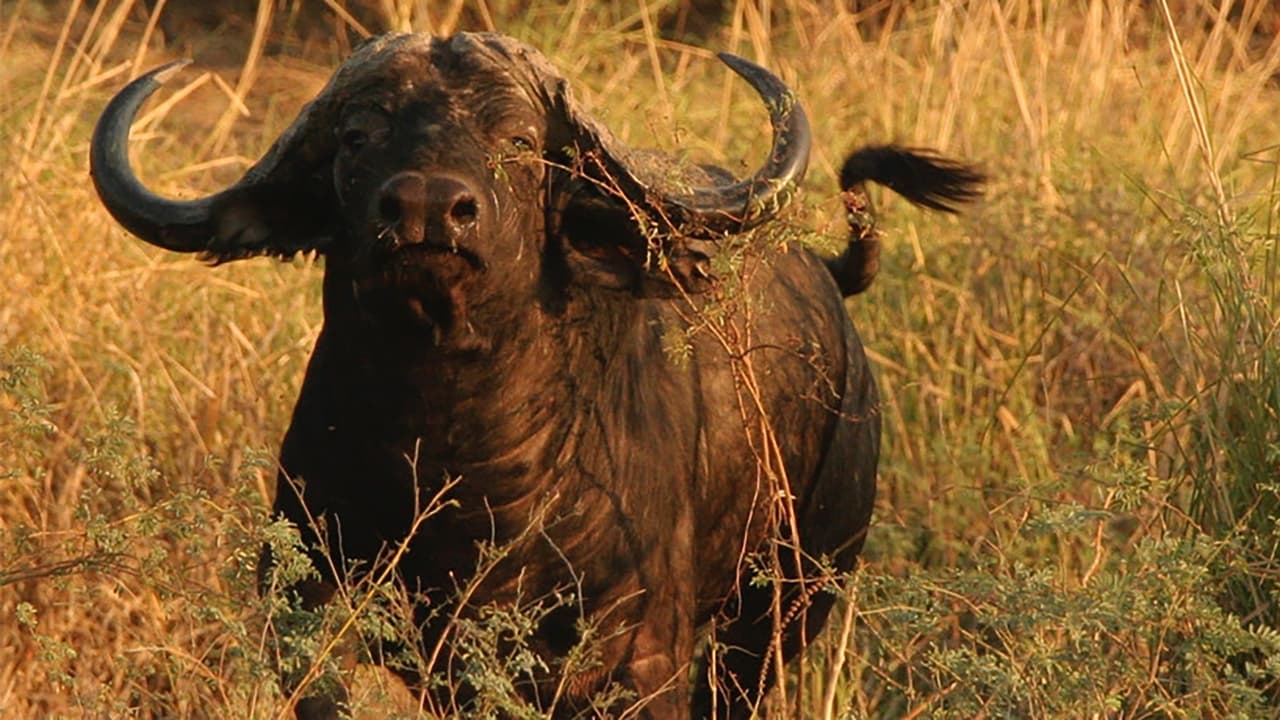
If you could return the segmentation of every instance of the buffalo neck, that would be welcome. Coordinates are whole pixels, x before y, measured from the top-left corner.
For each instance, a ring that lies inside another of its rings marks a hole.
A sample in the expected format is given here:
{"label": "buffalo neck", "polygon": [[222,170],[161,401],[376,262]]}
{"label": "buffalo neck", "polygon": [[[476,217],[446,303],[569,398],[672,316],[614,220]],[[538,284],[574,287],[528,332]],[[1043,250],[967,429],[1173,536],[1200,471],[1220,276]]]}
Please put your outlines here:
{"label": "buffalo neck", "polygon": [[535,297],[495,300],[501,308],[477,307],[485,342],[475,347],[441,343],[428,329],[399,327],[363,318],[353,300],[349,277],[341,267],[328,266],[325,278],[325,324],[317,353],[325,359],[321,371],[343,390],[328,413],[358,420],[367,432],[376,431],[398,458],[411,452],[451,474],[486,472],[514,474],[559,451],[575,423],[573,418],[592,401],[580,393],[633,338],[632,329],[645,313],[632,295],[611,291],[583,291],[553,311]]}

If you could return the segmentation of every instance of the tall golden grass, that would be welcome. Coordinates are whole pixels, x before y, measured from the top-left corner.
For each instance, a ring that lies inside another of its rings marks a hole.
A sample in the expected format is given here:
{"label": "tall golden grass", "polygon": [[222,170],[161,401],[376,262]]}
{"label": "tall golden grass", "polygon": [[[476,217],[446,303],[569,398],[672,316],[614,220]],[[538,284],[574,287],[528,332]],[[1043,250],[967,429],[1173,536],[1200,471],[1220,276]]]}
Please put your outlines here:
{"label": "tall golden grass", "polygon": [[[768,126],[756,101],[711,54],[726,49],[766,63],[798,91],[812,118],[817,143],[806,187],[807,216],[835,249],[842,240],[835,171],[851,146],[889,139],[979,161],[992,177],[984,202],[959,218],[924,215],[886,193],[876,196],[887,244],[877,285],[849,305],[873,357],[884,396],[885,439],[877,514],[866,557],[827,635],[805,660],[814,682],[788,704],[800,717],[1223,716],[1242,708],[1278,708],[1274,538],[1280,397],[1275,351],[1280,152],[1280,15],[1269,1],[1001,0],[839,3],[793,0],[728,3],[722,23],[702,38],[662,36],[674,3],[424,2],[260,2],[242,24],[166,36],[156,14],[189,10],[179,3],[20,1],[0,4],[0,686],[0,717],[277,717],[290,712],[273,681],[264,612],[251,572],[266,526],[274,454],[320,322],[318,269],[312,261],[240,263],[214,269],[140,244],[114,225],[99,206],[86,178],[87,136],[108,95],[141,70],[185,53],[204,58],[147,110],[135,133],[138,163],[152,186],[177,197],[207,191],[235,178],[288,122],[367,25],[431,30],[500,29],[545,50],[621,137],[741,169],[757,160]],[[414,715],[416,705],[380,673],[362,671],[356,684],[360,713]]]}

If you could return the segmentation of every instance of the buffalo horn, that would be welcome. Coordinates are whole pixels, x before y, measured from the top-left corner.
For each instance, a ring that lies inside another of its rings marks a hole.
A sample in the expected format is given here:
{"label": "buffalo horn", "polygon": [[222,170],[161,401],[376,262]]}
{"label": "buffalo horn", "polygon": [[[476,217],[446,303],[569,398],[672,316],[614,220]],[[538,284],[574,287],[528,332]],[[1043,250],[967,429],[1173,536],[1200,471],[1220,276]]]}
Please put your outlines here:
{"label": "buffalo horn", "polygon": [[98,194],[111,215],[131,233],[152,244],[177,252],[197,252],[206,250],[211,237],[210,220],[212,207],[217,196],[185,201],[163,198],[144,187],[131,168],[128,157],[128,139],[131,125],[140,107],[159,87],[189,62],[184,60],[170,63],[144,74],[130,83],[111,100],[98,121],[92,138],[90,162],[91,176]]}
{"label": "buffalo horn", "polygon": [[569,101],[568,116],[579,124],[579,144],[598,147],[603,151],[598,158],[606,177],[630,203],[648,210],[672,229],[686,236],[712,238],[748,230],[774,217],[790,202],[807,169],[812,137],[806,114],[792,91],[776,76],[754,63],[727,53],[720,53],[719,58],[751,84],[760,96],[769,112],[773,131],[772,147],[765,163],[751,178],[728,184],[659,191],[643,180],[624,151],[615,151],[616,142],[604,127],[591,120]]}

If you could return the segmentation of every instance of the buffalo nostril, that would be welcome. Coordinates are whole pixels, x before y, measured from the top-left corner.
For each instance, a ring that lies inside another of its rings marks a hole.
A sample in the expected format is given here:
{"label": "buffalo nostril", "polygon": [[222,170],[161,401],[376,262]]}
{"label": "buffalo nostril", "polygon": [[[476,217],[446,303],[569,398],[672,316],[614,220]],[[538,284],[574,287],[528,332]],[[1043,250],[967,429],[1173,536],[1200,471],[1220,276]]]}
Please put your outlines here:
{"label": "buffalo nostril", "polygon": [[449,218],[455,229],[464,230],[477,222],[479,210],[476,200],[470,194],[464,194],[457,198],[449,210]]}
{"label": "buffalo nostril", "polygon": [[389,193],[382,195],[379,201],[378,208],[379,217],[384,221],[388,223],[395,223],[399,222],[402,216],[402,204],[400,198],[393,194]]}
{"label": "buffalo nostril", "polygon": [[374,209],[378,220],[393,232],[389,235],[394,245],[401,245],[422,242],[424,238],[426,214],[427,210],[426,180],[421,174],[414,172],[402,172],[391,177],[380,188]]}

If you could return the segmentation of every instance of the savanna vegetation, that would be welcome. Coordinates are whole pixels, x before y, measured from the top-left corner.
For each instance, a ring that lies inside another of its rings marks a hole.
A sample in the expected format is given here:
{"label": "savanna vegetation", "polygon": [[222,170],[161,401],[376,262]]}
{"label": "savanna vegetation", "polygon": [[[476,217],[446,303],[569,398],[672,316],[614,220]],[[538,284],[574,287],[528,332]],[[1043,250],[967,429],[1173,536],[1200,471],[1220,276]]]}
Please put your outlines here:
{"label": "savanna vegetation", "polygon": [[[740,53],[777,71],[806,103],[817,139],[799,214],[830,250],[842,243],[844,218],[834,179],[844,153],[857,143],[898,141],[977,161],[991,177],[984,200],[957,217],[922,213],[887,193],[875,194],[885,247],[872,290],[848,302],[882,383],[885,438],[876,516],[861,569],[849,579],[828,630],[791,672],[775,706],[802,718],[1270,717],[1280,713],[1280,346],[1275,338],[1280,282],[1280,14],[1269,0],[1091,0],[614,2],[265,0],[211,16],[194,2],[0,0],[0,668],[0,717],[289,717],[289,700],[277,688],[275,631],[266,618],[289,600],[257,592],[254,566],[263,541],[286,552],[292,535],[267,515],[275,452],[320,323],[318,260],[254,261],[213,268],[132,240],[100,208],[87,179],[87,136],[106,98],[137,72],[179,55],[197,58],[148,109],[135,134],[138,165],[153,187],[179,197],[227,184],[262,152],[364,31],[497,29],[543,49],[620,137],[744,170],[760,158],[768,127],[754,94],[713,58],[716,49]],[[331,613],[297,617],[314,660],[352,675],[356,717],[419,717],[419,702],[383,671],[342,665],[356,629],[395,635],[398,595],[373,580],[348,589]],[[472,682],[489,694],[469,716],[538,717],[509,691],[535,657],[505,649],[537,618],[494,612],[472,631]]]}

